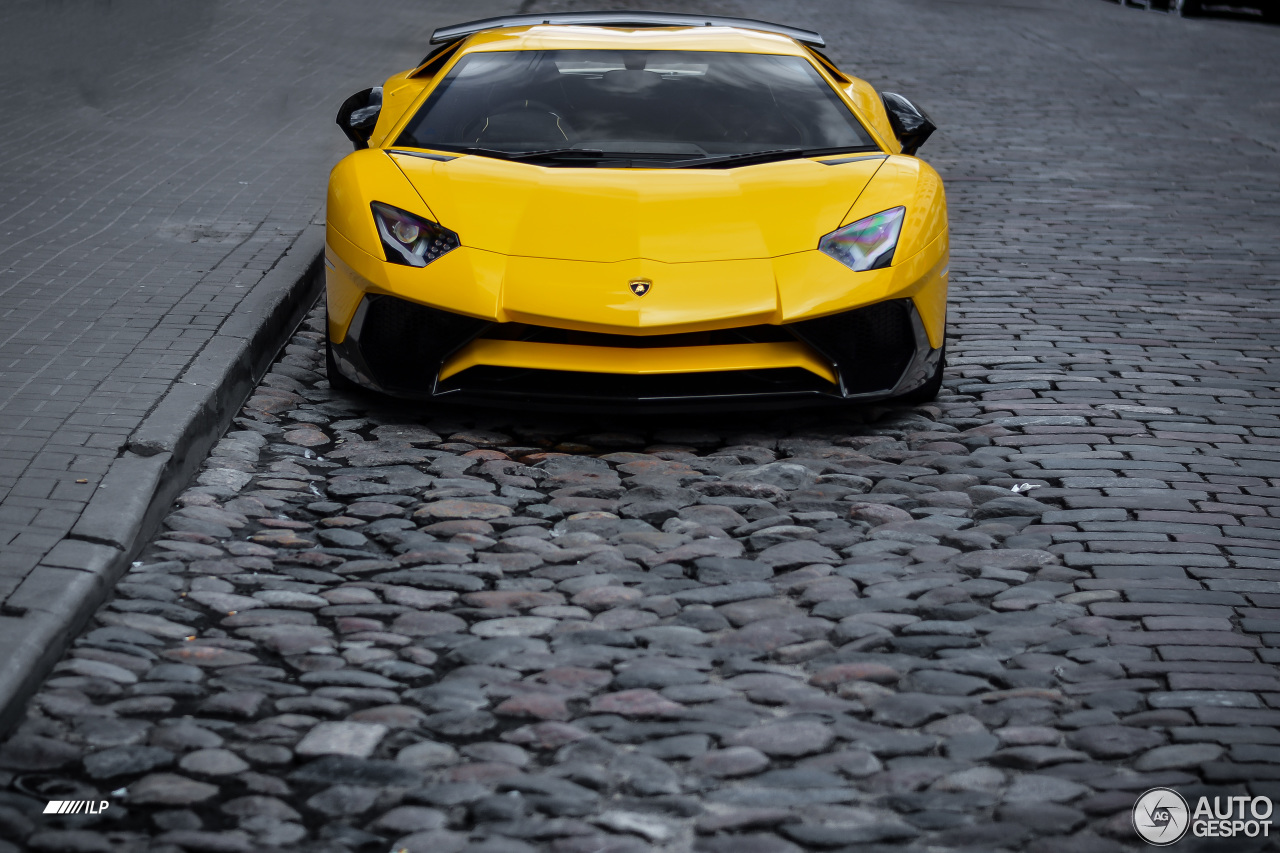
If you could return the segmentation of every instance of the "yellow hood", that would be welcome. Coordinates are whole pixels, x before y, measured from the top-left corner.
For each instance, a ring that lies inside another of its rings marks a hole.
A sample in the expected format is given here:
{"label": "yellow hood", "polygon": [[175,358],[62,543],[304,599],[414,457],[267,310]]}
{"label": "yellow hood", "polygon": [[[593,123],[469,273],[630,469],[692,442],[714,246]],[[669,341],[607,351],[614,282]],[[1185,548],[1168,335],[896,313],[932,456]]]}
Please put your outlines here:
{"label": "yellow hood", "polygon": [[445,162],[389,152],[439,222],[459,234],[462,245],[510,256],[609,263],[635,259],[680,263],[772,258],[816,248],[820,236],[838,228],[855,200],[884,161],[880,156],[832,166],[805,158],[731,169],[614,169],[543,167],[480,156],[464,156]]}

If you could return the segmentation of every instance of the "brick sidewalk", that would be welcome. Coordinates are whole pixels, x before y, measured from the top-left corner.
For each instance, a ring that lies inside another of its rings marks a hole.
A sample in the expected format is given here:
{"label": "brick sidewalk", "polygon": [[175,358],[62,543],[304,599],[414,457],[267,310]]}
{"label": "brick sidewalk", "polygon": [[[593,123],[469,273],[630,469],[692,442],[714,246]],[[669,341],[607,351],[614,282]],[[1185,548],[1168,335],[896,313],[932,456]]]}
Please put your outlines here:
{"label": "brick sidewalk", "polygon": [[[12,598],[39,564],[81,569],[113,552],[71,532],[94,492],[140,426],[269,270],[278,265],[309,224],[320,220],[328,167],[349,148],[331,119],[341,98],[416,61],[426,52],[430,31],[458,15],[444,4],[224,1],[199,3],[74,4],[56,11],[36,2],[10,2],[0,13],[0,69],[6,82],[0,104],[7,119],[0,133],[0,637],[25,636],[24,608]],[[472,3],[466,13],[497,14],[513,3]],[[159,413],[162,421],[182,414],[180,404]]]}

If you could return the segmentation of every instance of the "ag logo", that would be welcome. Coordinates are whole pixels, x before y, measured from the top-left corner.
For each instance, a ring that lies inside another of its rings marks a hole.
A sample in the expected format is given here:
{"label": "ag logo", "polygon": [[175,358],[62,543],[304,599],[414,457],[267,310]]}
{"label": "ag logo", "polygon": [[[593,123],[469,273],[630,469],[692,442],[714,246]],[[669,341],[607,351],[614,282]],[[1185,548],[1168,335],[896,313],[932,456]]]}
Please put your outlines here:
{"label": "ag logo", "polygon": [[1157,846],[1167,846],[1179,841],[1187,832],[1190,822],[1189,810],[1185,799],[1171,788],[1157,787],[1144,792],[1136,802],[1132,812],[1132,823],[1139,836],[1148,843]]}
{"label": "ag logo", "polygon": [[630,281],[629,286],[634,295],[638,297],[642,297],[648,293],[652,286],[652,281],[644,278],[638,278]]}

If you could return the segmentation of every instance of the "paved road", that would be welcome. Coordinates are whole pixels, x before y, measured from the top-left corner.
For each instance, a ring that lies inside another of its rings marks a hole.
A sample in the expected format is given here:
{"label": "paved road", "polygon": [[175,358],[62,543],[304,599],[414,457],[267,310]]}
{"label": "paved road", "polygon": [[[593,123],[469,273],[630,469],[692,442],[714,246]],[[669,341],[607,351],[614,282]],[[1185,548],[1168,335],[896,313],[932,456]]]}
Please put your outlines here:
{"label": "paved road", "polygon": [[[196,3],[14,0],[0,8],[0,107],[6,119],[0,127],[0,641],[11,653],[0,665],[0,727],[25,670],[40,665],[40,645],[59,643],[81,608],[69,599],[90,600],[132,548],[159,471],[180,469],[184,450],[169,439],[218,397],[208,386],[238,361],[235,347],[273,321],[260,313],[300,278],[320,244],[314,233],[297,243],[321,212],[326,171],[348,145],[331,123],[338,99],[421,57],[441,6],[387,0],[365,3],[220,0]],[[481,2],[473,10],[488,14],[515,6],[514,2]],[[84,511],[97,493],[97,515]]]}
{"label": "paved road", "polygon": [[[951,367],[938,404],[831,416],[728,421],[519,420],[476,412],[424,413],[330,392],[323,381],[318,315],[302,328],[150,546],[0,750],[0,835],[39,850],[789,851],[823,849],[1102,851],[1139,849],[1129,812],[1141,791],[1164,784],[1186,795],[1280,795],[1280,472],[1277,329],[1280,29],[1233,21],[1181,20],[1100,3],[870,1],[797,3],[790,21],[827,32],[835,59],[878,85],[919,99],[945,129],[923,151],[948,180],[954,241]],[[111,800],[104,817],[55,818],[37,813],[45,798]],[[1264,850],[1264,841],[1186,839],[1176,849]],[[716,3],[713,10],[769,16],[768,5]]]}

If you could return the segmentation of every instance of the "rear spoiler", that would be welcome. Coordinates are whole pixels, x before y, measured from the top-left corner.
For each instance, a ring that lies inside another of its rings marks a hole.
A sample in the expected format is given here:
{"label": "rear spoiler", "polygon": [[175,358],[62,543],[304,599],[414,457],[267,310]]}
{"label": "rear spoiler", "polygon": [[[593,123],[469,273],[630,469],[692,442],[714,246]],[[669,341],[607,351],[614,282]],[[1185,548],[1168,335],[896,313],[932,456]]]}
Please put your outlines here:
{"label": "rear spoiler", "polygon": [[752,19],[673,13],[661,13],[620,11],[616,12],[601,12],[530,14],[489,18],[435,29],[430,44],[448,44],[483,31],[502,28],[544,25],[621,27],[629,28],[664,27],[730,27],[747,29],[786,36],[808,46],[819,48],[826,46],[823,37],[815,32]]}

